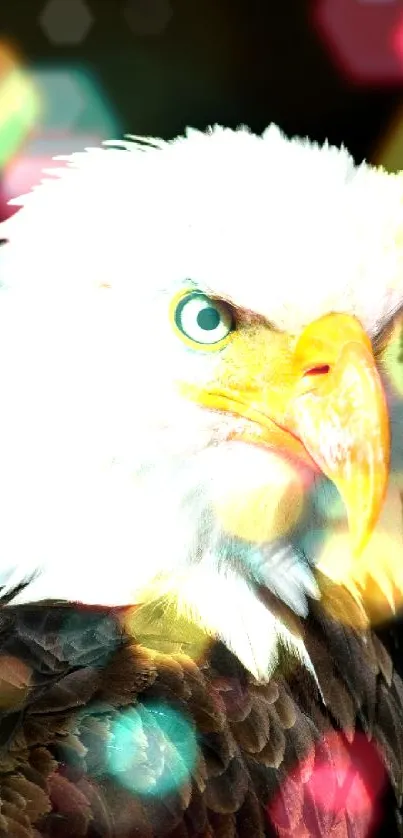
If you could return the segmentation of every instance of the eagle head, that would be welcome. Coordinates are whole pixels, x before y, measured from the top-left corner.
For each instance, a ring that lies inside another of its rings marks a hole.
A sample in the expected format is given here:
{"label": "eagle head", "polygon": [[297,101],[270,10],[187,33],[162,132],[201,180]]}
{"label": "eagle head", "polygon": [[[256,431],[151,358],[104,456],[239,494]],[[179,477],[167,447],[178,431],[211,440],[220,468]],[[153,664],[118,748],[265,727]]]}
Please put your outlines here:
{"label": "eagle head", "polygon": [[271,672],[279,640],[289,644],[309,664],[303,645],[261,593],[266,591],[298,615],[306,615],[310,597],[321,596],[315,573],[322,542],[333,526],[334,509],[348,521],[351,556],[359,556],[377,523],[386,495],[391,450],[387,394],[378,361],[379,344],[403,301],[403,191],[401,178],[354,162],[346,151],[287,138],[273,125],[261,136],[217,127],[205,133],[191,131],[171,142],[134,138],[74,154],[30,193],[12,201],[21,209],[1,227],[7,242],[0,250],[0,393],[0,547],[3,584],[10,589],[29,579],[16,601],[54,598],[113,606],[167,599],[230,647],[250,671],[262,679]]}

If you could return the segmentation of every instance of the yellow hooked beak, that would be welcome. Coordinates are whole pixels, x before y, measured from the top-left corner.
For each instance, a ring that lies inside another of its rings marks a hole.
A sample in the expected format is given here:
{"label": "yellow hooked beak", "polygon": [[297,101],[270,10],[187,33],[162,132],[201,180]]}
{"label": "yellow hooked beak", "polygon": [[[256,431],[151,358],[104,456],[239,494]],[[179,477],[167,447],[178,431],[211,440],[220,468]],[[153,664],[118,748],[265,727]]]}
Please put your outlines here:
{"label": "yellow hooked beak", "polygon": [[295,340],[283,334],[276,350],[270,349],[271,333],[267,327],[261,330],[259,348],[253,348],[257,333],[248,338],[235,334],[215,381],[204,389],[186,384],[183,389],[187,396],[208,407],[222,411],[228,411],[249,421],[236,436],[264,445],[302,460],[317,468],[335,484],[346,506],[352,549],[355,555],[363,550],[377,522],[385,496],[389,471],[390,439],[387,404],[369,339],[355,316],[341,314],[329,314],[313,322]]}
{"label": "yellow hooked beak", "polygon": [[[377,522],[385,496],[388,481],[390,454],[390,436],[387,404],[369,339],[356,318],[337,313],[323,317],[306,328],[296,344],[294,362],[297,370],[303,373],[290,400],[287,417],[290,429],[294,431],[323,473],[335,484],[346,506],[352,549],[356,555],[363,550]],[[315,372],[323,365],[328,370],[315,381]]]}

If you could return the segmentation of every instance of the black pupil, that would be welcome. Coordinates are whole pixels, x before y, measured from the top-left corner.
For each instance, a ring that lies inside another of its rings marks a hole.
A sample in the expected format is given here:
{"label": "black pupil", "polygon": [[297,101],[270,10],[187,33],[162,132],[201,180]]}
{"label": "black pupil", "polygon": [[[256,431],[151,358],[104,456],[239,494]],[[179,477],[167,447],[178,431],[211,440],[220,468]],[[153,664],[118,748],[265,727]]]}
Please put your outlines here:
{"label": "black pupil", "polygon": [[200,328],[208,331],[216,329],[220,322],[220,315],[216,308],[210,307],[206,307],[199,312],[197,316],[197,323]]}

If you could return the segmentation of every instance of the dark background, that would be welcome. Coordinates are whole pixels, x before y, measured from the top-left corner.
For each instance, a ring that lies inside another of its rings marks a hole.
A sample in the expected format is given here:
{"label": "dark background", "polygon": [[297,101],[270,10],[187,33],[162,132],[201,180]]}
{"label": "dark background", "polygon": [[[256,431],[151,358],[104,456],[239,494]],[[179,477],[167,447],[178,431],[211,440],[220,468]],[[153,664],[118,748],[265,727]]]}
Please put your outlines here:
{"label": "dark background", "polygon": [[[189,125],[201,128],[216,122],[234,127],[242,123],[259,132],[271,121],[277,122],[287,133],[309,135],[312,139],[347,145],[358,162],[364,158],[383,163],[389,168],[403,168],[403,77],[403,0],[230,0],[85,0],[90,22],[82,0],[3,0],[0,11],[0,160],[3,190],[0,212],[6,215],[6,198],[37,181],[42,164],[55,153],[69,152],[94,140],[130,133],[172,137]],[[39,92],[43,107],[40,115],[30,120],[23,99],[11,103],[5,92],[10,73],[8,60],[2,62],[2,49],[8,56],[10,49],[16,66],[24,65],[27,77],[35,82],[38,69],[42,79]],[[79,115],[70,114],[64,85],[69,74],[84,81],[92,88],[83,92]],[[8,122],[10,118],[21,122],[10,143]],[[1,155],[3,132],[7,138]]]}

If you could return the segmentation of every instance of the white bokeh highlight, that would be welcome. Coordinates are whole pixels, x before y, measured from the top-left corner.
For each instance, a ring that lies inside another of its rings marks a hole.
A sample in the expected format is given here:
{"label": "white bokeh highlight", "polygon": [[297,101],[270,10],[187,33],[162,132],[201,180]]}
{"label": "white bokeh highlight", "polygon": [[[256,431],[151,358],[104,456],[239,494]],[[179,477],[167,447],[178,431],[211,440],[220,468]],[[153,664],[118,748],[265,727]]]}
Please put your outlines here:
{"label": "white bokeh highlight", "polygon": [[93,16],[84,0],[48,0],[42,12],[39,17],[39,22],[42,29],[52,43],[63,45],[72,45],[81,43],[87,35],[93,23]]}

